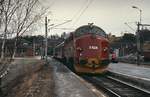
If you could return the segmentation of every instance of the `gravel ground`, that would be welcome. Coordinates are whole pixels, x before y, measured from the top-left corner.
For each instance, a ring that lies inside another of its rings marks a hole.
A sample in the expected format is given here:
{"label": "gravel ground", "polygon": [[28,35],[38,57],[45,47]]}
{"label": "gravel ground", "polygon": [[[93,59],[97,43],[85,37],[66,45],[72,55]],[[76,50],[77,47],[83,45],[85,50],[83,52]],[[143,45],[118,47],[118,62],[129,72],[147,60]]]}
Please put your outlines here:
{"label": "gravel ground", "polygon": [[52,72],[52,70],[50,66],[44,66],[44,67],[40,69],[40,70],[33,73],[24,77],[22,81],[21,80],[20,84],[16,85],[8,95],[8,96],[5,97],[55,97],[54,94],[54,83],[52,77],[53,79],[52,74],[51,70]]}
{"label": "gravel ground", "polygon": [[9,71],[7,75],[2,78],[2,87],[3,95],[5,96],[0,95],[0,97],[54,97],[50,95],[54,95],[51,93],[55,93],[51,90],[53,90],[54,84],[52,78],[52,70],[50,66],[45,67],[44,62],[36,58],[19,58],[17,59],[9,65],[10,70]]}

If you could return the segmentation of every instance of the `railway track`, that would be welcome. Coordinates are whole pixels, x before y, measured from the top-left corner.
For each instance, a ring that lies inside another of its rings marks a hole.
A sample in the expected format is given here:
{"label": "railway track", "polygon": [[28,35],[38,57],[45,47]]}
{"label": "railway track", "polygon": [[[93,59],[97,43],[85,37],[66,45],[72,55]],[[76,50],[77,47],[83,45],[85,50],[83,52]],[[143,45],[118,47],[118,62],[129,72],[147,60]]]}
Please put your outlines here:
{"label": "railway track", "polygon": [[140,88],[132,85],[128,83],[118,79],[112,76],[99,77],[95,77],[83,76],[84,79],[91,83],[98,89],[104,92],[105,95],[106,93],[106,96],[111,97],[150,97],[150,92],[146,90]]}

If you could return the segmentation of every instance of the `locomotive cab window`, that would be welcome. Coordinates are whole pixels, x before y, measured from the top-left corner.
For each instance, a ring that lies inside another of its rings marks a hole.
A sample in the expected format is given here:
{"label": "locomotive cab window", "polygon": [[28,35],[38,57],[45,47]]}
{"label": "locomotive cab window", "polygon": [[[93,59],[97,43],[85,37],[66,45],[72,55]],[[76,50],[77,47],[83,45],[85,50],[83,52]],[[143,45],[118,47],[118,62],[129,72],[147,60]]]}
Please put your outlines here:
{"label": "locomotive cab window", "polygon": [[100,28],[96,26],[93,25],[92,27],[88,25],[84,26],[83,26],[79,28],[75,31],[75,37],[79,37],[84,35],[87,34],[92,34],[101,36],[106,38],[107,36],[105,32]]}

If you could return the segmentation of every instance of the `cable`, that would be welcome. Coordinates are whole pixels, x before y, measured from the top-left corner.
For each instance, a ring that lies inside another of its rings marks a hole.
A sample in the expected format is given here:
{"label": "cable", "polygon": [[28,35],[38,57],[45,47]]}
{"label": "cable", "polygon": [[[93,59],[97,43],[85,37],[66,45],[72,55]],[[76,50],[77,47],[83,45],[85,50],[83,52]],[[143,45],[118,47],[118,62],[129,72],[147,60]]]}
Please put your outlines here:
{"label": "cable", "polygon": [[76,30],[73,28],[54,28],[52,29],[56,29],[67,30]]}
{"label": "cable", "polygon": [[88,2],[84,9],[82,11],[77,18],[74,23],[73,26],[77,23],[80,18],[85,12],[89,7],[90,5],[94,0],[90,0],[89,3],[88,0],[86,1]]}
{"label": "cable", "polygon": [[85,0],[85,1],[81,7],[78,11],[72,18],[72,20],[77,17],[79,16],[77,15],[81,13],[81,11],[85,8],[84,4],[85,5],[87,1],[88,3],[88,0]]}
{"label": "cable", "polygon": [[123,23],[133,31],[137,31],[131,27],[127,22]]}

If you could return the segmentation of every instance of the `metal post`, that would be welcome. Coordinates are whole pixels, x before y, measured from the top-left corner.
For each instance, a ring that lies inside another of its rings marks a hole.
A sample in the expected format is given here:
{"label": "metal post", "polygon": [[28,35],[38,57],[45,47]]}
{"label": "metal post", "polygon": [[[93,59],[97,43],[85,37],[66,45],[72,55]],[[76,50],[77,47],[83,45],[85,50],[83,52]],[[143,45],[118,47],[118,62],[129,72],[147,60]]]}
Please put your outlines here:
{"label": "metal post", "polygon": [[140,13],[140,21],[139,21],[141,25],[142,21],[142,11],[139,7],[135,6],[133,6],[131,7],[137,9]]}
{"label": "metal post", "polygon": [[141,54],[140,56],[141,52],[141,48],[140,37],[140,25],[142,25],[142,10],[136,6],[133,6],[131,7],[137,9],[140,13],[140,19],[137,25],[137,30],[136,35],[137,39],[136,37],[137,45],[137,65],[140,65],[140,60]]}
{"label": "metal post", "polygon": [[47,17],[45,17],[45,59],[47,63],[47,48],[48,44],[46,43],[48,43],[47,38]]}
{"label": "metal post", "polygon": [[53,57],[55,57],[55,46],[53,49]]}
{"label": "metal post", "polygon": [[137,43],[137,65],[140,65],[140,56],[141,48],[140,44],[141,46],[140,41],[140,23],[138,21],[137,28],[136,36],[137,38],[136,37]]}
{"label": "metal post", "polygon": [[3,94],[2,89],[2,79],[0,75],[0,95],[2,95]]}
{"label": "metal post", "polygon": [[142,11],[143,10],[139,9],[140,13],[140,25],[142,22]]}
{"label": "metal post", "polygon": [[35,37],[33,40],[33,56],[37,55],[35,53]]}

